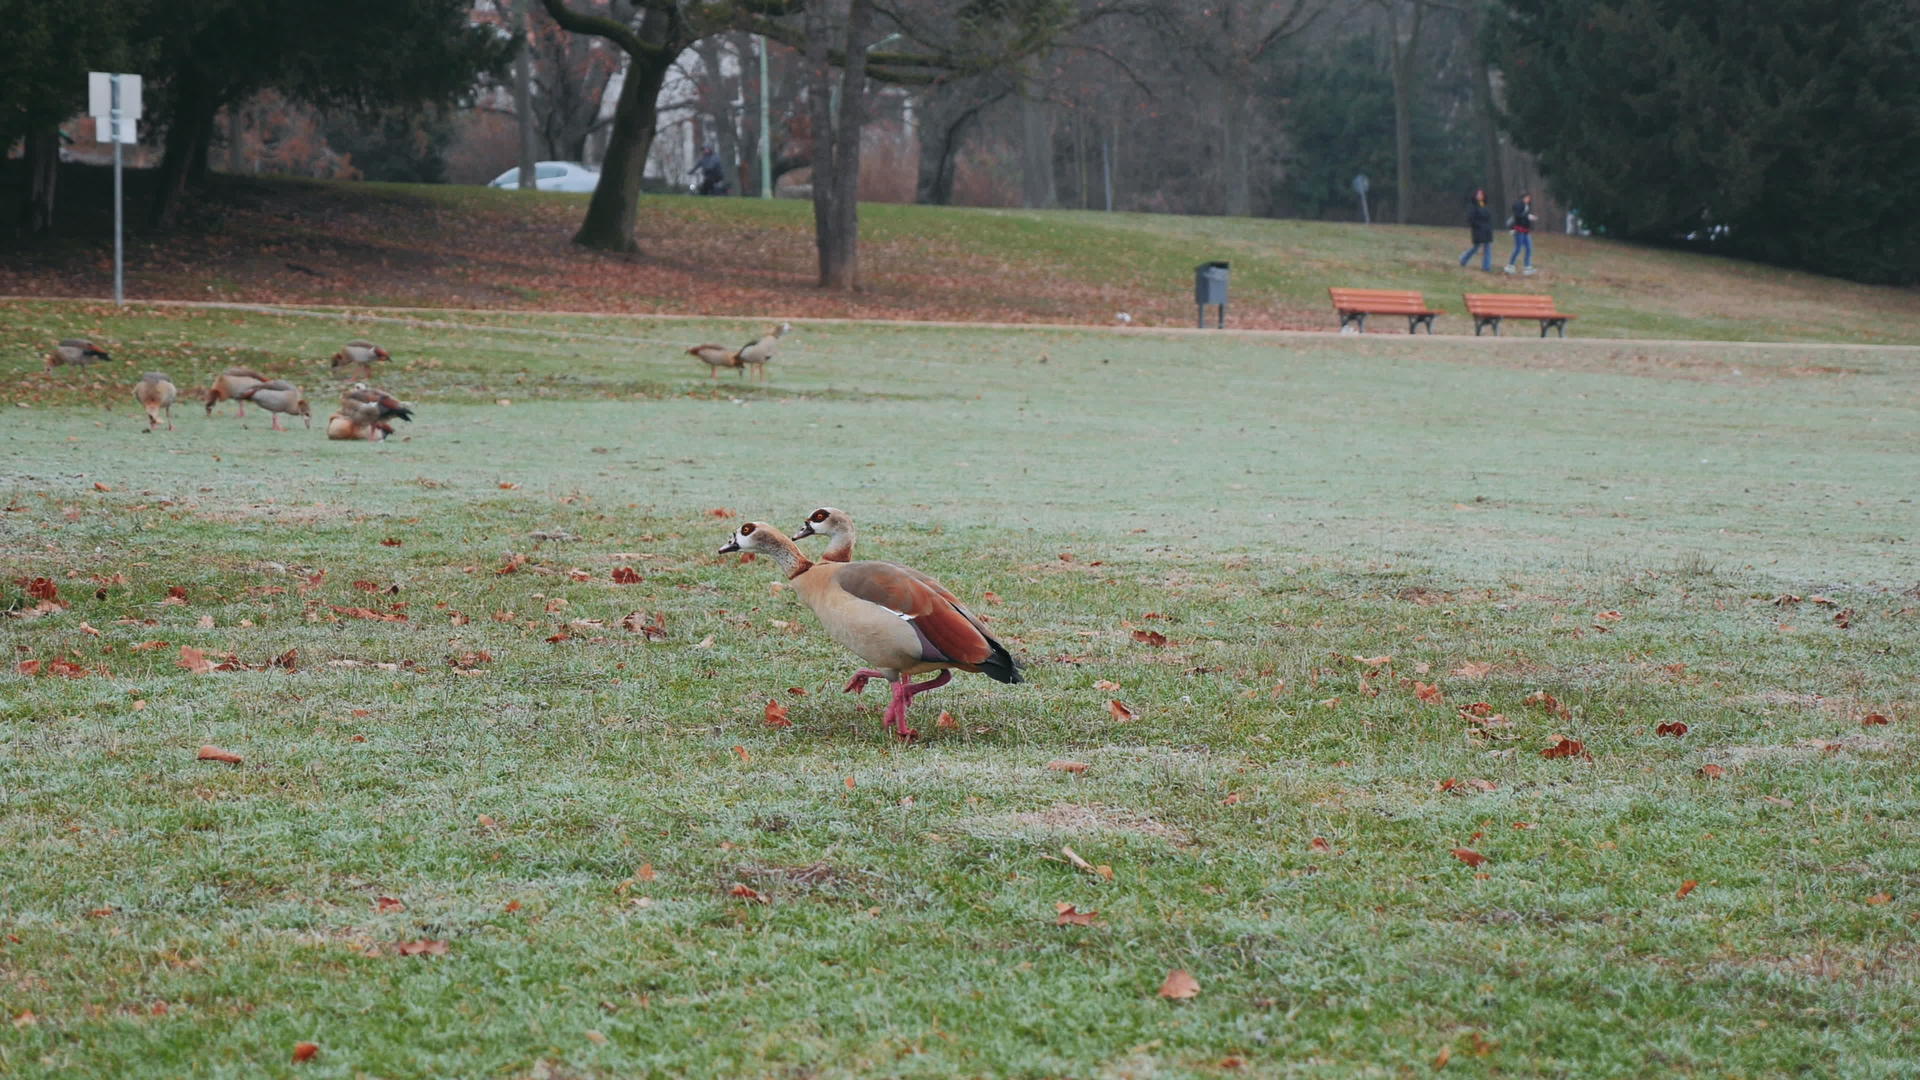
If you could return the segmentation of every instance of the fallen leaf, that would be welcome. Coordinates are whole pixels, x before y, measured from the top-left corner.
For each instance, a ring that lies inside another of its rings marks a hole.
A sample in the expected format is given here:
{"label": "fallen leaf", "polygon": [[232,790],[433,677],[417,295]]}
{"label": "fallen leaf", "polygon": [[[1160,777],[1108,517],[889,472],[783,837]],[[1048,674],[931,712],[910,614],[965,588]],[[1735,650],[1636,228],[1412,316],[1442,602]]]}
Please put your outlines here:
{"label": "fallen leaf", "polygon": [[1332,848],[1330,842],[1324,837],[1317,836],[1312,838],[1309,844],[1310,849],[1319,852],[1331,852]]}
{"label": "fallen leaf", "polygon": [[1471,867],[1477,868],[1488,861],[1487,857],[1473,850],[1464,848],[1456,848],[1451,850],[1451,854],[1456,858]]}
{"label": "fallen leaf", "polygon": [[1595,619],[1601,621],[1618,621],[1623,618],[1623,614],[1617,610],[1607,610],[1596,613]]}
{"label": "fallen leaf", "polygon": [[1556,742],[1541,751],[1541,756],[1548,759],[1563,758],[1570,758],[1586,756],[1587,752],[1582,742],[1562,735],[1551,736]]}
{"label": "fallen leaf", "polygon": [[942,710],[935,724],[936,728],[952,729],[958,727],[957,722],[950,712]]}
{"label": "fallen leaf", "polygon": [[1499,786],[1494,782],[1481,778],[1470,778],[1465,782],[1470,786],[1484,793],[1496,791]]}
{"label": "fallen leaf", "polygon": [[129,650],[134,652],[165,648],[169,647],[169,642],[158,640],[152,640],[134,644],[129,646]]}
{"label": "fallen leaf", "polygon": [[415,941],[392,943],[396,954],[402,956],[439,956],[448,954],[450,944],[445,940],[424,939]]}
{"label": "fallen leaf", "polygon": [[498,824],[497,820],[490,815],[482,814],[477,816],[476,823],[481,827],[491,829],[496,828]]}
{"label": "fallen leaf", "polygon": [[596,1030],[586,1030],[583,1035],[590,1041],[596,1044],[605,1044],[608,1040],[605,1034]]}
{"label": "fallen leaf", "polygon": [[1485,718],[1492,716],[1492,708],[1488,702],[1476,701],[1459,710],[1459,715],[1466,720]]}
{"label": "fallen leaf", "polygon": [[215,761],[232,764],[240,764],[243,760],[242,756],[235,753],[206,743],[200,747],[197,754],[197,760]]}
{"label": "fallen leaf", "polygon": [[731,896],[761,903],[770,903],[769,899],[763,894],[744,884],[736,883],[730,889]]}
{"label": "fallen leaf", "polygon": [[1862,726],[1866,726],[1887,725],[1891,723],[1890,718],[1883,714],[1877,712],[1868,714],[1861,720]]}
{"label": "fallen leaf", "polygon": [[1854,609],[1850,607],[1841,610],[1834,614],[1832,618],[1833,623],[1840,629],[1848,629],[1855,614]]}
{"label": "fallen leaf", "polygon": [[642,882],[650,882],[656,880],[657,876],[657,872],[650,862],[642,865],[634,874],[635,879]]}
{"label": "fallen leaf", "polygon": [[1869,905],[1878,906],[1890,903],[1893,898],[1889,893],[1884,892],[1880,892],[1866,898],[1865,902]]}
{"label": "fallen leaf", "polygon": [[1060,902],[1055,904],[1056,910],[1055,926],[1075,925],[1080,926],[1092,926],[1098,911],[1079,912],[1074,905],[1069,903]]}
{"label": "fallen leaf", "polygon": [[400,539],[390,537],[381,539],[380,543],[382,546],[393,547],[402,546],[403,542]]}
{"label": "fallen leaf", "polygon": [[641,583],[643,579],[641,575],[630,566],[621,566],[612,571],[611,580],[617,584],[628,585]]}
{"label": "fallen leaf", "polygon": [[516,490],[521,486],[516,482],[498,482],[498,488],[501,490]]}
{"label": "fallen leaf", "polygon": [[752,759],[750,753],[744,745],[734,745],[731,749],[734,754],[739,758],[742,763],[750,763]]}
{"label": "fallen leaf", "polygon": [[1371,657],[1364,657],[1355,655],[1351,658],[1358,663],[1371,668],[1378,668],[1390,664],[1392,659],[1391,655],[1383,655]]}
{"label": "fallen leaf", "polygon": [[94,490],[101,492],[109,492],[113,490],[110,486],[102,482],[95,481],[93,485]]}
{"label": "fallen leaf", "polygon": [[1725,769],[1721,766],[1709,763],[1703,766],[1699,770],[1699,775],[1708,779],[1717,779],[1725,775]]}
{"label": "fallen leaf", "polygon": [[292,1053],[292,1060],[297,1063],[309,1061],[316,1056],[319,1050],[318,1044],[306,1041],[296,1043]]}
{"label": "fallen leaf", "polygon": [[1110,680],[1102,679],[1095,682],[1094,689],[1105,691],[1116,691],[1121,689],[1121,684]]}
{"label": "fallen leaf", "polygon": [[714,508],[706,511],[707,516],[719,519],[731,518],[736,516],[733,510],[726,508]]}
{"label": "fallen leaf", "polygon": [[1444,1068],[1450,1060],[1452,1052],[1451,1044],[1443,1044],[1433,1063],[1433,1069],[1438,1070]]}
{"label": "fallen leaf", "polygon": [[1131,635],[1133,640],[1156,647],[1166,647],[1169,643],[1169,639],[1163,634],[1157,631],[1135,629]]}
{"label": "fallen leaf", "polygon": [[664,611],[650,616],[641,611],[634,611],[623,617],[620,622],[620,626],[628,631],[640,634],[649,641],[658,641],[665,640],[667,636],[664,623]]}
{"label": "fallen leaf", "polygon": [[1086,763],[1068,760],[1057,759],[1046,762],[1045,769],[1076,774],[1085,773],[1089,767]]}
{"label": "fallen leaf", "polygon": [[1423,703],[1437,704],[1444,701],[1444,694],[1437,685],[1421,682],[1416,680],[1413,685],[1417,699]]}
{"label": "fallen leaf", "polygon": [[39,673],[43,665],[43,661],[35,659],[17,662],[16,669],[19,673],[25,675],[34,675]]}
{"label": "fallen leaf", "polygon": [[1485,662],[1466,662],[1451,670],[1450,674],[1456,677],[1471,679],[1476,679],[1484,677],[1492,671],[1495,665]]}
{"label": "fallen leaf", "polygon": [[1110,700],[1107,705],[1109,713],[1117,721],[1125,722],[1135,719],[1137,715],[1134,710],[1124,703],[1118,700]]}
{"label": "fallen leaf", "polygon": [[1695,880],[1690,879],[1683,882],[1675,894],[1676,899],[1684,898],[1690,894],[1696,888],[1699,883]]}
{"label": "fallen leaf", "polygon": [[517,900],[512,900],[505,904],[503,910],[507,913],[513,913],[521,910],[522,906],[521,902]]}
{"label": "fallen leaf", "polygon": [[1810,603],[1823,606],[1837,606],[1837,602],[1829,597],[1822,595],[1812,595],[1807,598]]}
{"label": "fallen leaf", "polygon": [[1200,993],[1200,985],[1194,977],[1185,970],[1175,969],[1168,973],[1158,991],[1158,995],[1168,1000],[1182,1000],[1191,999]]}
{"label": "fallen leaf", "polygon": [[1240,803],[1242,798],[1241,793],[1237,792],[1230,792],[1226,797],[1221,800],[1221,805],[1231,806]]}
{"label": "fallen leaf", "polygon": [[188,603],[188,595],[186,589],[180,586],[170,586],[165,597],[160,601],[164,605],[184,605]]}
{"label": "fallen leaf", "polygon": [[1657,725],[1655,729],[1656,736],[1664,736],[1681,737],[1686,735],[1690,729],[1687,723],[1677,721],[1673,722],[1663,722]]}
{"label": "fallen leaf", "polygon": [[767,726],[779,728],[793,727],[792,723],[788,718],[788,709],[776,700],[769,699],[764,711],[764,721]]}
{"label": "fallen leaf", "polygon": [[377,913],[391,913],[405,911],[406,907],[405,903],[397,898],[386,896],[380,896],[375,899],[374,908]]}

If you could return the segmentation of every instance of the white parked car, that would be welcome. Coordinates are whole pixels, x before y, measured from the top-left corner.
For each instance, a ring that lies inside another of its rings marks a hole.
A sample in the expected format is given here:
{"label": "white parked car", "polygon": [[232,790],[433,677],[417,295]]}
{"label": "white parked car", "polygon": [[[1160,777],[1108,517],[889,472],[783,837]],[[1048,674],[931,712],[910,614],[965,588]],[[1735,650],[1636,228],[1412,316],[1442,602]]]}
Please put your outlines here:
{"label": "white parked car", "polygon": [[[590,193],[596,189],[601,174],[576,162],[544,161],[535,163],[535,185],[538,190],[581,193]],[[489,186],[495,188],[519,189],[519,168],[508,170],[490,182]]]}

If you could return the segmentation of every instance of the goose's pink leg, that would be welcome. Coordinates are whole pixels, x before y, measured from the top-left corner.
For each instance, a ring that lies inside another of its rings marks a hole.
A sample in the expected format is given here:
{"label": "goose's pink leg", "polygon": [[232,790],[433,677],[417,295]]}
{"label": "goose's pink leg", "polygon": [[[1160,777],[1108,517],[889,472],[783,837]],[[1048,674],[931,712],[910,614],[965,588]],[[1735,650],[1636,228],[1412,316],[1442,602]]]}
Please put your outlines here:
{"label": "goose's pink leg", "polygon": [[883,721],[895,735],[902,739],[911,739],[917,733],[906,725],[906,714],[911,695],[907,678],[903,677],[900,681],[892,683],[892,699],[884,715]]}
{"label": "goose's pink leg", "polygon": [[860,669],[853,676],[843,689],[843,692],[852,693],[862,693],[868,681],[873,678],[885,678],[885,673],[874,669]]}

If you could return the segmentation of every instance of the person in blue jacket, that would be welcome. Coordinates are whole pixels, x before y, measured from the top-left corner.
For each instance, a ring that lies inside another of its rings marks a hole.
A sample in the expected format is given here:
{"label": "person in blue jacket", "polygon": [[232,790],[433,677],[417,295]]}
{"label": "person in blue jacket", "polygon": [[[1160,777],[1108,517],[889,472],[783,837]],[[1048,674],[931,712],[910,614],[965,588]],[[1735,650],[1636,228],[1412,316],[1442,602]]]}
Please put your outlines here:
{"label": "person in blue jacket", "polygon": [[1484,189],[1476,189],[1468,203],[1467,220],[1470,232],[1470,246],[1459,258],[1459,265],[1465,268],[1477,250],[1482,255],[1482,271],[1491,271],[1492,246],[1493,236],[1490,211],[1487,206],[1487,197]]}

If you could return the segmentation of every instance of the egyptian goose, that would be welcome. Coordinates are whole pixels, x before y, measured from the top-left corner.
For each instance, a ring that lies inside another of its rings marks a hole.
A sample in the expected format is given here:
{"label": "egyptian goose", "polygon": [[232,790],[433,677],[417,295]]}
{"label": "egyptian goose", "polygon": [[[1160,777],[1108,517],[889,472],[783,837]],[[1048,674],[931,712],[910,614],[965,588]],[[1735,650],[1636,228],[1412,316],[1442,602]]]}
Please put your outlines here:
{"label": "egyptian goose", "polygon": [[58,344],[45,358],[45,369],[50,371],[57,366],[82,366],[101,360],[111,360],[111,356],[88,339],[62,339]]}
{"label": "egyptian goose", "polygon": [[772,358],[778,339],[793,328],[789,322],[783,322],[767,334],[741,348],[737,353],[738,363],[743,367],[754,367],[758,378],[764,381],[766,377],[766,363]]}
{"label": "egyptian goose", "polygon": [[354,420],[342,413],[336,413],[328,416],[326,432],[329,440],[351,440],[382,441],[394,432],[392,426],[383,422],[364,424]]}
{"label": "egyptian goose", "polygon": [[170,411],[177,397],[177,388],[167,375],[157,372],[146,372],[134,388],[134,397],[146,412],[149,422],[149,433],[159,427],[161,414],[165,413],[167,430],[173,430]]}
{"label": "egyptian goose", "polygon": [[703,344],[687,350],[687,354],[697,358],[710,367],[710,380],[717,379],[717,371],[722,368],[735,368],[744,376],[745,366],[740,362],[738,351],[711,344]]}
{"label": "egyptian goose", "polygon": [[236,416],[244,418],[244,391],[267,381],[267,377],[253,369],[244,367],[229,367],[217,376],[208,392],[205,404],[206,415],[210,417],[217,404],[224,400],[235,400],[237,407]]}
{"label": "egyptian goose", "polygon": [[387,351],[364,339],[355,339],[336,352],[331,359],[332,370],[337,374],[346,368],[358,367],[364,377],[372,377],[372,364],[377,361],[391,361],[391,356]]}
{"label": "egyptian goose", "polygon": [[[372,441],[383,422],[397,417],[410,422],[413,417],[410,407],[382,391],[370,388],[364,383],[355,383],[341,397],[341,413],[367,431],[367,438]],[[390,433],[392,429],[389,424],[384,429]]]}
{"label": "egyptian goose", "polygon": [[310,406],[297,386],[284,380],[274,380],[256,384],[242,391],[239,399],[251,401],[271,414],[271,426],[273,430],[284,431],[277,421],[280,414],[303,416],[307,429],[311,427],[311,413]]}
{"label": "egyptian goose", "polygon": [[[916,733],[905,721],[912,698],[950,682],[952,669],[983,673],[1006,684],[1024,681],[1020,669],[1008,651],[958,605],[907,568],[884,562],[815,563],[807,559],[787,536],[762,522],[747,522],[734,533],[719,552],[750,551],[767,555],[785,572],[793,588],[832,638],[873,666],[856,673],[843,689],[858,694],[872,677],[886,678],[894,687],[884,720],[897,737],[910,740]],[[910,676],[931,671],[940,672],[935,678],[915,685]]]}

